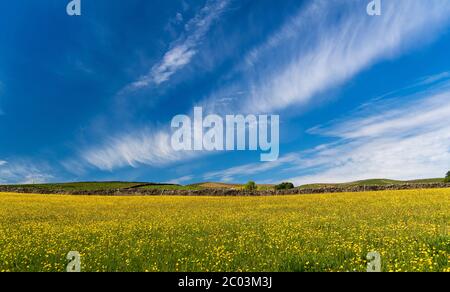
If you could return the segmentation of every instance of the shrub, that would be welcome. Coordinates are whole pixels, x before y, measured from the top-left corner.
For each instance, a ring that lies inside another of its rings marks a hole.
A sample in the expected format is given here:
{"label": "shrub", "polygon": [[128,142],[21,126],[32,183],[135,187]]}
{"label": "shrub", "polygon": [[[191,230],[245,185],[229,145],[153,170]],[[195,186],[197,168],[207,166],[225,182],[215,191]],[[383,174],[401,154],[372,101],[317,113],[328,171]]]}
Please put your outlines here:
{"label": "shrub", "polygon": [[276,186],[275,187],[276,190],[285,190],[292,189],[294,188],[294,184],[293,184],[289,182],[284,182]]}
{"label": "shrub", "polygon": [[244,189],[248,191],[252,191],[257,190],[257,186],[255,182],[254,181],[250,181],[245,185]]}
{"label": "shrub", "polygon": [[446,182],[450,182],[450,170],[448,173],[447,171],[446,177],[444,181]]}

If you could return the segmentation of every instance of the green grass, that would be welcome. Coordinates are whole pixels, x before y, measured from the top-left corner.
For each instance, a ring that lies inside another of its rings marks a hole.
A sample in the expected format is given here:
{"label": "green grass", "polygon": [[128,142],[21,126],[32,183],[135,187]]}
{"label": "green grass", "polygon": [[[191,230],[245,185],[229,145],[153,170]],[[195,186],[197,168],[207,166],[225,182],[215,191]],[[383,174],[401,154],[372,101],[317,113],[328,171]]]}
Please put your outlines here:
{"label": "green grass", "polygon": [[441,178],[434,178],[432,179],[422,179],[406,181],[395,180],[385,179],[371,179],[358,181],[347,183],[325,184],[309,184],[300,186],[299,188],[306,189],[313,189],[331,187],[341,187],[366,186],[384,186],[388,185],[411,184],[416,184],[437,183],[441,183],[445,180]]}
{"label": "green grass", "polygon": [[[202,189],[234,189],[241,190],[245,188],[245,184],[237,184],[223,183],[209,182],[205,182],[203,183],[199,183],[190,185],[188,186],[194,187],[198,187]],[[260,191],[267,190],[272,190],[274,189],[274,185],[264,184],[257,184],[257,190],[262,190]]]}
{"label": "green grass", "polygon": [[111,190],[138,189],[178,190],[198,190],[203,189],[199,186],[186,186],[167,184],[154,184],[139,182],[80,182],[78,183],[67,183],[45,184],[12,185],[11,187],[22,187],[29,188],[52,191],[100,191]]}
{"label": "green grass", "polygon": [[149,189],[162,190],[200,190],[204,189],[204,188],[200,186],[190,185],[186,186],[178,185],[146,185],[144,186],[139,187],[136,189],[151,190]]}
{"label": "green grass", "polygon": [[26,187],[39,189],[46,190],[51,190],[74,191],[96,191],[107,190],[124,189],[138,186],[144,183],[130,182],[77,182],[75,183],[48,184],[38,184],[16,185],[12,185],[12,187]]}
{"label": "green grass", "polygon": [[[201,190],[214,188],[233,189],[243,189],[244,185],[240,184],[234,184],[216,183],[212,182],[208,183],[201,183],[183,186],[184,185],[158,184],[154,184],[142,182],[75,182],[73,183],[38,184],[18,185],[13,185],[9,187],[23,187],[41,190],[42,191],[64,191],[68,192],[73,191],[93,191],[116,190],[127,189],[132,188],[137,189],[178,190]],[[423,179],[407,181],[403,181],[384,179],[372,179],[347,183],[335,184],[312,184],[300,186],[301,189],[313,189],[331,187],[342,187],[363,186],[361,185],[372,186],[377,185],[381,186],[395,184],[400,184],[435,183],[444,182],[444,179],[438,178],[434,179]],[[261,184],[257,186],[259,190],[274,190],[274,185],[267,185]]]}
{"label": "green grass", "polygon": [[436,178],[434,179],[428,179],[414,180],[408,182],[410,183],[441,183],[445,181],[444,179],[440,178]]}

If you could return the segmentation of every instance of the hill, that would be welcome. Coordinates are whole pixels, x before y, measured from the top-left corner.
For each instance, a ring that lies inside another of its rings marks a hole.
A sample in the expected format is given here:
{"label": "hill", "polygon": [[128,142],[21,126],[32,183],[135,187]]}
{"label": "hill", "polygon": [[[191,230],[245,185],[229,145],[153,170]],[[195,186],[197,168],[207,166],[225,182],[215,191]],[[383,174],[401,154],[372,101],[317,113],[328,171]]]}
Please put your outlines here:
{"label": "hill", "polygon": [[[215,182],[203,182],[205,183],[200,183],[191,185],[189,186],[193,186],[206,189],[235,189],[240,190],[244,188],[246,186],[243,184],[221,183]],[[262,184],[258,185],[258,190],[262,190],[269,189],[274,187],[274,185],[266,184]]]}
{"label": "hill", "polygon": [[184,188],[183,186],[170,184],[166,184],[142,182],[133,182],[107,181],[105,182],[84,182],[62,183],[34,184],[12,185],[8,185],[8,187],[15,188],[29,188],[47,190],[75,191],[94,191],[117,190],[123,190],[143,188],[148,189],[152,188],[159,189],[169,189]]}
{"label": "hill", "polygon": [[[141,182],[127,182],[113,181],[111,182],[84,182],[41,184],[15,185],[0,185],[0,192],[12,192],[50,194],[96,194],[105,195],[128,194],[137,194],[141,193],[152,194],[164,194],[166,191],[174,194],[178,191],[181,193],[188,193],[191,191],[198,191],[203,194],[238,193],[244,191],[244,185],[240,184],[209,182],[200,183],[188,185],[168,184]],[[384,179],[371,179],[346,183],[334,184],[310,184],[300,186],[290,191],[302,193],[309,191],[317,193],[335,191],[365,191],[369,189],[395,189],[397,185],[399,189],[412,188],[430,188],[439,187],[439,184],[443,183],[445,179],[421,179],[408,181],[404,181]],[[268,193],[275,191],[274,185],[266,184],[260,184],[256,192],[257,194]]]}
{"label": "hill", "polygon": [[299,188],[306,189],[328,188],[330,187],[341,188],[357,186],[380,186],[393,185],[416,184],[441,183],[445,180],[441,178],[433,178],[431,179],[421,179],[405,181],[385,179],[371,179],[352,182],[347,183],[325,184],[309,184],[300,186]]}

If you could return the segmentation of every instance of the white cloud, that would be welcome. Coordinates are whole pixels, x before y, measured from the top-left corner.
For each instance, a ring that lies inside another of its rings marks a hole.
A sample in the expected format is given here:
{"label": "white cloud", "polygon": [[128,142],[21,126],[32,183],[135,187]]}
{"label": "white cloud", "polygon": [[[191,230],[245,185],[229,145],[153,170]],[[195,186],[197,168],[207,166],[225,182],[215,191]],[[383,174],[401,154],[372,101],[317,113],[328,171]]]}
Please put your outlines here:
{"label": "white cloud", "polygon": [[[395,106],[389,101],[390,109],[378,114],[372,114],[369,108],[360,114],[367,116],[352,118],[328,127],[315,129],[315,133],[338,138],[339,140],[333,144],[324,145],[309,152],[303,163],[296,168],[304,171],[309,169],[313,174],[291,179],[299,184],[321,182],[339,182],[375,178],[408,179],[442,177],[450,167],[450,88],[445,86],[437,92],[431,91],[430,95],[414,102],[406,102],[418,96],[402,98]],[[380,105],[374,104],[371,108],[372,112]],[[381,105],[387,101],[380,101]]]}
{"label": "white cloud", "polygon": [[[277,163],[263,164],[258,163],[243,165],[204,175],[208,177],[227,179],[232,179],[238,177],[261,174],[269,170],[275,172],[298,185],[313,183],[329,183],[346,182],[374,178],[386,178],[404,180],[423,178],[443,177],[450,168],[450,79],[412,96],[402,96],[387,100],[383,99],[375,102],[357,112],[355,116],[338,121],[331,125],[317,127],[309,133],[324,135],[335,138],[334,142],[296,153],[291,153],[281,158]],[[289,177],[286,173],[298,173],[298,175]]]}
{"label": "white cloud", "polygon": [[172,180],[167,182],[167,183],[172,184],[182,184],[186,182],[192,181],[194,178],[194,176],[192,175],[188,175],[186,176],[185,176],[175,179]]}
{"label": "white cloud", "polygon": [[354,142],[345,143],[319,151],[305,161],[311,166],[311,170],[318,169],[314,174],[291,178],[290,180],[299,185],[309,183],[330,183],[354,181],[372,178],[386,178],[403,180],[423,178],[443,177],[445,173],[450,167],[450,126],[445,129],[418,133],[409,137],[403,137],[397,138],[393,137],[365,139]]}
{"label": "white cloud", "polygon": [[[383,7],[383,15],[379,17],[369,17],[360,1],[312,1],[310,6],[291,19],[276,33],[268,38],[267,42],[251,51],[245,59],[247,74],[243,81],[220,89],[204,102],[205,111],[219,113],[221,107],[236,112],[268,113],[289,108],[289,106],[310,103],[315,96],[347,81],[363,70],[378,62],[401,53],[414,46],[422,44],[439,34],[441,29],[449,23],[450,2],[438,0],[409,0],[385,1]],[[125,137],[116,136],[106,142],[83,153],[83,158],[92,165],[104,170],[108,170],[129,165],[134,167],[139,164],[158,165],[182,161],[189,157],[184,153],[172,152],[168,141],[168,133],[162,132],[158,134],[137,131],[137,135],[130,134]],[[187,35],[174,43],[161,62],[154,66],[149,74],[132,85],[133,89],[167,81],[173,74],[190,62],[197,51],[197,46],[209,29],[214,20],[220,15],[227,5],[229,1],[209,1],[202,11],[186,25]],[[400,128],[404,122],[411,125],[412,121],[392,119],[389,124],[374,124],[358,131],[376,132],[382,131],[382,127]],[[242,91],[247,92],[246,96],[240,96],[234,104],[220,102],[224,96],[233,96],[230,92]],[[420,114],[423,120],[415,119],[416,125],[426,121],[446,110],[436,108],[434,112]],[[425,84],[434,80],[424,80]]]}
{"label": "white cloud", "polygon": [[215,180],[219,179],[221,181],[226,182],[235,180],[238,177],[254,175],[256,174],[274,170],[287,164],[290,164],[294,162],[300,162],[299,158],[297,154],[292,153],[276,160],[276,161],[260,163],[252,163],[244,165],[234,167],[227,169],[207,173],[203,176],[205,180]]}
{"label": "white cloud", "polygon": [[179,13],[177,13],[175,18],[178,23],[179,23],[183,22],[184,18],[182,14],[178,12]]}
{"label": "white cloud", "polygon": [[[136,168],[142,165],[146,165],[159,167],[188,160],[211,153],[210,151],[175,151],[171,144],[172,134],[172,127],[156,129],[144,128],[121,133],[107,138],[100,144],[91,146],[81,150],[81,158],[78,162],[71,159],[66,160],[62,164],[66,169],[75,174],[84,174],[89,165],[105,171],[112,171],[115,169],[125,167],[132,167]],[[203,127],[201,123],[197,126]],[[198,125],[192,125],[193,128]]]}
{"label": "white cloud", "polygon": [[[308,7],[302,7],[299,13],[287,21],[281,29],[268,38],[266,42],[250,51],[245,58],[244,65],[240,67],[246,79],[245,84],[232,85],[230,90],[240,87],[250,92],[247,97],[237,108],[254,112],[271,112],[285,109],[293,105],[301,105],[311,102],[314,97],[344,83],[362,71],[379,62],[398,55],[413,47],[424,44],[438,35],[450,23],[450,2],[441,0],[422,1],[418,0],[407,0],[385,1],[383,5],[383,15],[378,17],[369,17],[365,10],[366,3],[360,1],[324,0],[322,1],[312,1]],[[220,96],[227,89],[219,89]],[[215,101],[216,93],[210,98]]]}
{"label": "white cloud", "polygon": [[448,125],[450,114],[450,104],[446,104],[441,101],[449,101],[449,92],[436,95],[425,102],[422,101],[408,107],[406,112],[404,107],[396,110],[391,110],[375,116],[352,119],[330,129],[323,129],[317,128],[309,132],[348,139],[366,138],[377,137],[387,134],[401,137],[421,131],[425,132],[437,128],[443,128]]}
{"label": "white cloud", "polygon": [[46,163],[36,163],[26,160],[19,160],[15,161],[0,161],[0,184],[16,184],[45,183],[53,179],[50,169]]}
{"label": "white cloud", "polygon": [[[180,37],[170,45],[170,49],[166,52],[161,61],[154,65],[149,74],[143,76],[137,81],[128,86],[125,90],[134,90],[146,87],[150,85],[159,85],[169,80],[171,76],[186,66],[198,52],[198,47],[214,22],[223,13],[230,0],[208,0],[206,4],[198,13],[198,14],[185,25],[185,30],[182,36]],[[179,12],[176,17],[177,21],[181,22],[184,18]]]}
{"label": "white cloud", "polygon": [[423,78],[418,82],[417,86],[433,84],[434,83],[440,81],[444,79],[448,79],[450,76],[450,72],[442,72],[442,73],[429,76]]}
{"label": "white cloud", "polygon": [[127,135],[119,135],[110,139],[104,144],[90,148],[82,153],[82,158],[91,165],[103,170],[113,170],[113,169],[126,166],[137,167],[141,164],[156,166],[161,166],[166,165],[172,162],[185,160],[191,158],[199,153],[178,151],[174,151],[171,145],[171,138],[170,134],[163,131],[153,132],[149,130],[142,130],[142,131],[131,133]]}
{"label": "white cloud", "polygon": [[[350,5],[349,13],[343,15],[343,21],[336,26],[323,28],[318,22],[317,26],[307,27],[310,33],[316,33],[320,36],[313,47],[292,60],[287,66],[276,71],[257,87],[250,99],[251,107],[263,111],[269,111],[284,108],[292,104],[309,102],[312,97],[346,81],[374,63],[398,53],[413,43],[419,36],[424,37],[428,34],[432,34],[449,22],[450,2],[437,0],[426,1],[408,0],[400,0],[396,1],[385,1],[383,7],[383,16],[376,18],[365,16],[360,2],[356,5]],[[323,6],[313,10],[318,19],[329,14],[328,9],[337,8],[329,1]],[[328,11],[321,11],[322,7]],[[284,38],[283,34],[277,38]]]}
{"label": "white cloud", "polygon": [[59,162],[61,166],[67,171],[78,176],[82,176],[86,174],[87,172],[86,162],[79,159],[70,158]]}

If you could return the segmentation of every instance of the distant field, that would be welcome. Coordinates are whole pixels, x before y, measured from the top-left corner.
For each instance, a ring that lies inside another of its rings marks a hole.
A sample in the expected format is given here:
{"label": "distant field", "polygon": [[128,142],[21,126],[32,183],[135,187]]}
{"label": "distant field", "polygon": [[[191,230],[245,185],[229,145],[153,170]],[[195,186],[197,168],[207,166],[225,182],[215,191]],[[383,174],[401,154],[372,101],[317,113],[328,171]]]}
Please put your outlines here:
{"label": "distant field", "polygon": [[366,185],[367,186],[383,186],[388,185],[411,184],[419,184],[436,183],[440,183],[444,182],[444,178],[435,178],[431,179],[420,179],[416,180],[404,181],[385,179],[372,179],[353,182],[348,183],[330,184],[309,184],[300,186],[300,188],[309,189],[329,187],[343,187],[362,186]]}
{"label": "distant field", "polygon": [[147,185],[145,186],[139,187],[139,189],[149,189],[168,190],[200,190],[203,188],[200,186],[190,185],[186,186],[178,185]]}
{"label": "distant field", "polygon": [[77,182],[75,183],[71,183],[49,184],[40,184],[18,185],[12,185],[15,187],[29,187],[41,189],[55,190],[72,191],[78,191],[82,190],[91,191],[103,190],[118,189],[122,189],[134,187],[141,185],[146,183],[128,182]]}
{"label": "distant field", "polygon": [[74,191],[92,191],[115,190],[128,189],[132,188],[145,189],[152,189],[181,190],[187,190],[194,189],[194,187],[177,185],[167,184],[146,183],[142,182],[77,182],[75,183],[66,183],[44,184],[13,185],[10,187],[21,187],[37,189],[46,190]]}
{"label": "distant field", "polygon": [[[244,189],[244,184],[234,184],[211,182],[207,182],[188,185],[163,184],[140,182],[77,182],[73,183],[38,184],[20,185],[11,185],[7,187],[28,188],[40,192],[50,191],[48,192],[57,191],[72,192],[79,191],[101,191],[114,190],[137,189],[151,189],[175,191],[178,190],[194,190],[217,189],[235,189],[239,190]],[[369,180],[338,184],[312,184],[300,186],[299,189],[314,189],[335,187],[336,188],[342,188],[356,186],[373,186],[377,185],[380,186],[402,184],[413,184],[440,183],[444,181],[443,179],[429,179],[406,181],[400,181],[384,179],[373,179]],[[274,185],[266,184],[260,184],[257,186],[260,191],[274,189]]]}
{"label": "distant field", "polygon": [[[199,188],[208,189],[244,189],[245,185],[243,184],[220,183],[214,182],[204,182],[206,183],[201,183],[190,185],[190,186]],[[264,184],[259,184],[261,185],[257,185],[258,189],[261,190],[269,189],[274,187],[274,185]]]}
{"label": "distant field", "polygon": [[243,185],[241,184],[229,184],[225,183],[209,182],[203,182],[205,183],[201,183],[190,185],[194,187],[213,189],[238,189],[243,188]]}
{"label": "distant field", "polygon": [[82,271],[341,271],[366,271],[366,253],[377,250],[382,256],[382,267],[384,271],[450,271],[450,240],[448,225],[450,221],[450,189],[396,191],[276,197],[126,197],[54,196],[23,194],[0,193],[0,271],[64,271],[66,264],[65,257],[70,250],[82,253]]}

